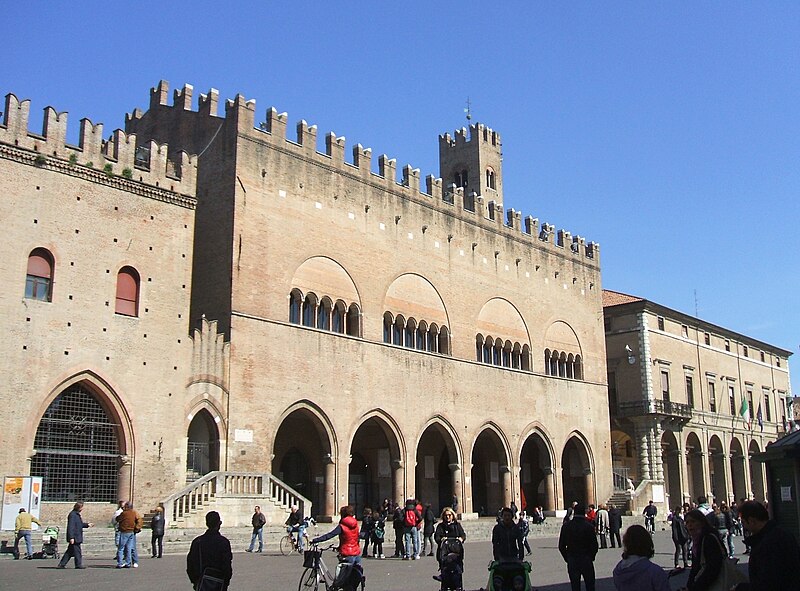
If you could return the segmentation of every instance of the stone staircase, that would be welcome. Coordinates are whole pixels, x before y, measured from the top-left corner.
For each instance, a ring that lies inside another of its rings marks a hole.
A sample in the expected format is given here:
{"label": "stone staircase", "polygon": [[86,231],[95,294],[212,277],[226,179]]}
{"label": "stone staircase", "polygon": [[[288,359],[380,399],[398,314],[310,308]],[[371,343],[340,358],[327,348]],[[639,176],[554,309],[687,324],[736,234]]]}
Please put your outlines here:
{"label": "stone staircase", "polygon": [[[164,508],[168,529],[181,529],[204,528],[205,513],[216,509],[223,517],[223,527],[235,527],[249,526],[255,505],[260,505],[269,525],[283,525],[292,505],[298,505],[306,516],[312,513],[312,505],[309,500],[271,474],[213,471],[190,483],[183,489],[168,497],[161,503]],[[149,525],[149,518],[152,514],[145,515],[145,523]]]}

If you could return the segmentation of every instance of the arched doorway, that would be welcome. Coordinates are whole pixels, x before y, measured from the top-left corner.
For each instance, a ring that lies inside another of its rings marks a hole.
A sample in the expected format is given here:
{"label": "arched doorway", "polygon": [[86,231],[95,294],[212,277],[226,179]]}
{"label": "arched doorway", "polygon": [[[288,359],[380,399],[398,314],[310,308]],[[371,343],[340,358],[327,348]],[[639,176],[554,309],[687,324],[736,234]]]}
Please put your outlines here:
{"label": "arched doorway", "polygon": [[543,435],[535,431],[527,437],[523,445],[520,458],[521,508],[530,511],[532,507],[542,506],[544,510],[551,511],[556,509],[556,505],[552,459],[549,446]]}
{"label": "arched doorway", "polygon": [[764,467],[762,463],[753,459],[753,455],[760,452],[759,444],[756,440],[752,440],[748,448],[751,484],[751,491],[753,499],[761,502],[765,502],[764,475]]}
{"label": "arched doorway", "polygon": [[744,454],[742,446],[738,438],[734,437],[730,443],[730,461],[731,479],[733,487],[733,494],[734,500],[738,501],[743,498],[747,498],[747,484],[744,461]]}
{"label": "arched doorway", "polygon": [[460,479],[459,455],[453,436],[440,422],[434,422],[425,429],[420,439],[417,447],[415,477],[417,498],[424,504],[430,503],[438,515],[444,507],[452,505],[452,498],[454,494],[459,495],[459,502],[464,503],[458,491],[458,486]]}
{"label": "arched doorway", "polygon": [[487,428],[480,433],[473,446],[471,475],[473,511],[483,515],[493,515],[501,508],[511,501],[509,477],[507,477],[509,460],[505,449],[499,435],[493,429]]}
{"label": "arched doorway", "polygon": [[711,485],[711,491],[716,503],[728,502],[728,494],[725,475],[725,452],[721,441],[718,436],[714,435],[709,439],[708,457],[709,455],[709,470]]}
{"label": "arched doorway", "polygon": [[633,441],[629,434],[620,430],[611,430],[611,444],[612,466],[615,472],[626,479],[636,480],[640,479],[638,472],[636,458],[635,458]]}
{"label": "arched doorway", "polygon": [[122,455],[122,426],[105,407],[88,383],[79,382],[62,391],[47,408],[40,421],[35,435],[33,456],[31,464],[31,475],[43,477],[42,501],[69,502],[80,500],[88,502],[116,502],[121,494],[127,495],[128,491],[121,491],[119,484]]}
{"label": "arched doorway", "polygon": [[694,432],[690,432],[687,437],[686,444],[687,474],[688,481],[687,486],[691,498],[694,502],[701,496],[707,496],[706,485],[704,480],[703,459],[703,450],[699,438]]}
{"label": "arched doorway", "polygon": [[[311,515],[326,515],[333,514],[335,502],[332,494],[334,473],[332,460],[335,456],[332,452],[328,433],[320,417],[310,409],[303,407],[290,412],[282,421],[276,434],[273,448],[272,473],[279,479],[310,500],[312,504]],[[310,512],[304,509],[306,516]]]}
{"label": "arched doorway", "polygon": [[671,509],[683,504],[683,499],[682,484],[680,474],[680,451],[675,434],[671,431],[664,431],[661,444],[662,448],[662,462],[664,469],[665,488],[669,497],[668,502]]}
{"label": "arched doorway", "polygon": [[200,409],[191,420],[188,430],[186,474],[186,483],[191,482],[208,473],[219,469],[219,436],[217,426],[211,414],[205,409]]}
{"label": "arched doorway", "polygon": [[561,460],[563,495],[562,499],[563,507],[569,507],[574,500],[588,505],[595,502],[594,495],[594,477],[592,473],[589,455],[587,448],[583,441],[576,436],[572,436],[567,442],[563,450]]}
{"label": "arched doorway", "polygon": [[393,499],[397,493],[395,473],[402,455],[395,433],[384,419],[374,416],[364,421],[357,429],[350,448],[351,460],[349,468],[348,503],[354,506],[357,517],[362,515],[364,507],[378,508],[384,498]]}

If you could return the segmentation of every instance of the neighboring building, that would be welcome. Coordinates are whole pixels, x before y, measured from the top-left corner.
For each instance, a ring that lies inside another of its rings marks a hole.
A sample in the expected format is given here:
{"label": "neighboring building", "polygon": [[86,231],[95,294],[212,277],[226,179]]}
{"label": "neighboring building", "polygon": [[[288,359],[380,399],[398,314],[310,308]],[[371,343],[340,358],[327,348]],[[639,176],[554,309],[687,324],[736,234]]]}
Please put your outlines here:
{"label": "neighboring building", "polygon": [[790,352],[635,296],[603,290],[611,424],[611,440],[616,490],[621,491],[629,487],[628,478],[638,487],[632,506],[637,510],[651,498],[673,506],[705,496],[718,502],[744,498],[766,499],[764,465],[750,458],[786,432],[793,420],[788,363]]}
{"label": "neighboring building", "polygon": [[[43,471],[36,458],[58,453],[65,442],[52,433],[41,448],[31,434],[48,426],[47,406],[72,383],[83,387],[82,404],[99,408],[109,447],[88,451],[113,457],[122,475],[98,502],[130,495],[146,505],[165,500],[172,518],[200,502],[229,502],[236,495],[270,495],[286,483],[312,502],[314,515],[333,517],[341,504],[367,505],[414,496],[442,507],[456,494],[463,513],[492,512],[513,500],[557,509],[574,500],[605,501],[612,490],[598,245],[503,207],[500,135],[480,124],[438,138],[442,180],[429,176],[421,189],[419,171],[406,165],[398,182],[395,160],[381,156],[373,173],[370,150],[354,145],[352,163],[345,160],[344,138],[327,134],[324,153],[317,152],[317,129],[301,121],[295,141],[286,138],[287,116],[270,109],[257,129],[254,103],[239,96],[226,103],[224,117],[217,116],[217,91],[200,96],[198,112],[192,110],[192,87],[185,86],[168,106],[166,82],[151,90],[150,109],[129,114],[125,130],[101,145],[99,128],[77,148],[64,145],[66,118],[49,109],[42,137],[27,131],[27,105],[11,96],[0,132],[0,188],[6,196],[3,214],[12,233],[3,246],[1,321],[12,337],[4,342],[8,388],[0,393],[4,402],[21,400],[13,414],[7,403],[0,469],[5,475]],[[135,269],[137,316],[111,311],[113,276]],[[182,153],[180,168],[168,163],[162,144]],[[180,184],[168,168],[192,171],[191,183]],[[160,176],[143,169],[159,153]],[[39,277],[53,302],[39,302]],[[26,264],[32,293],[22,296]],[[46,485],[44,502],[62,500]]]}

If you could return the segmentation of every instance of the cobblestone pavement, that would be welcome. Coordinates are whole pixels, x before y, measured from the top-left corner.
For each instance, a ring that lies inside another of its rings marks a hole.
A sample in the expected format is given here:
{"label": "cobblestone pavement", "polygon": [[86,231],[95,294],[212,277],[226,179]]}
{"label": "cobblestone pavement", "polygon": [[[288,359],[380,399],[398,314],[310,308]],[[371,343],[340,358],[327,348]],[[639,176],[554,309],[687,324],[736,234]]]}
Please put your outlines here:
{"label": "cobblestone pavement", "polygon": [[[0,591],[35,590],[47,591],[74,588],[81,591],[168,590],[191,590],[190,584],[185,576],[185,555],[167,555],[160,560],[142,556],[139,569],[115,570],[115,561],[92,558],[85,560],[86,569],[76,572],[71,563],[66,570],[56,569],[57,560],[14,561],[6,554],[0,556]],[[297,589],[302,570],[302,559],[298,556],[277,556],[273,554],[249,554],[242,552],[234,554],[234,575],[230,591],[264,591]],[[436,571],[434,557],[425,557],[417,561],[366,559],[365,568],[368,591],[437,591],[437,583],[430,578]],[[540,591],[570,591],[566,569],[557,548],[557,538],[532,539],[533,585]],[[465,543],[465,589],[476,590],[486,586],[488,577],[486,568],[491,556],[491,545],[487,542]],[[596,561],[597,591],[610,591],[614,589],[611,573],[620,556],[620,549],[601,550]],[[672,567],[672,543],[668,532],[658,532],[655,537],[656,551],[655,562],[666,567]],[[685,583],[686,574],[671,579],[673,589],[677,589]],[[744,546],[738,537],[735,545],[739,556]]]}

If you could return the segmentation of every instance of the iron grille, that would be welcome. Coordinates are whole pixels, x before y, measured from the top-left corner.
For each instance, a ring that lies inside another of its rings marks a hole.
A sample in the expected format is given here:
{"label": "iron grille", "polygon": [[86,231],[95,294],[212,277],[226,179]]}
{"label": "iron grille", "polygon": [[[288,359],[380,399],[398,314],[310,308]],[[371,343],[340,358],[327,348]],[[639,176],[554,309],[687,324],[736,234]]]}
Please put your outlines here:
{"label": "iron grille", "polygon": [[117,498],[117,483],[120,457],[117,436],[118,425],[112,422],[96,398],[82,386],[76,385],[61,393],[50,405],[41,420],[35,436],[31,475],[43,477],[43,489],[42,500],[47,501],[64,501],[115,502]]}

